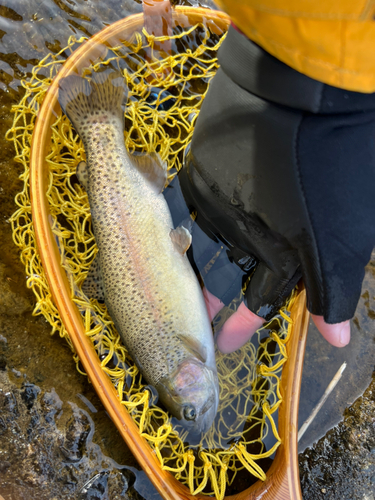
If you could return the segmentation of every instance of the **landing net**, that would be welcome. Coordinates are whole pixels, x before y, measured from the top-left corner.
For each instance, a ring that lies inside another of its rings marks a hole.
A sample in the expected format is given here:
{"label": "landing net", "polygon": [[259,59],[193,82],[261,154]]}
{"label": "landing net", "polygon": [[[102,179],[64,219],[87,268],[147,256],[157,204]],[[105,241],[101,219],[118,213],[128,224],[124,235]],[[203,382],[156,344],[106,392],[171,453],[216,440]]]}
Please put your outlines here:
{"label": "landing net", "polygon": [[[195,494],[202,493],[221,499],[240,471],[264,481],[266,476],[259,462],[273,455],[280,443],[277,427],[277,411],[281,402],[280,381],[282,367],[286,360],[286,344],[290,336],[291,322],[289,315],[294,296],[274,321],[257,332],[255,340],[234,353],[225,355],[216,352],[220,386],[220,405],[215,423],[199,443],[190,446],[185,443],[186,433],[182,427],[172,426],[170,415],[150,401],[150,392],[144,389],[145,382],[123,345],[105,306],[85,296],[81,288],[97,250],[92,230],[88,197],[75,176],[77,164],[85,158],[83,145],[66,116],[60,114],[53,123],[50,148],[47,159],[49,169],[47,194],[50,211],[50,221],[61,255],[61,261],[70,282],[72,299],[82,313],[86,332],[97,352],[103,370],[107,373],[116,389],[121,402],[127,409],[136,423],[141,434],[155,452],[162,468],[170,471]],[[107,51],[106,58],[84,71],[88,75],[108,64],[121,70],[127,81],[130,97],[126,111],[125,143],[129,151],[157,152],[167,161],[170,181],[181,167],[184,151],[191,139],[197,117],[209,83],[218,68],[216,53],[225,35],[213,34],[204,22],[188,29],[176,28],[172,37],[174,53],[162,60],[152,61],[152,50],[155,42],[166,39],[151,36],[144,30]],[[16,197],[17,210],[11,219],[14,241],[19,248],[27,276],[27,286],[32,289],[36,297],[35,315],[43,315],[52,327],[52,333],[58,332],[74,350],[67,331],[62,323],[52,297],[36,246],[29,193],[29,166],[31,139],[37,114],[52,80],[73,50],[87,39],[71,37],[66,48],[56,54],[50,54],[33,69],[31,78],[22,82],[26,94],[15,108],[13,125],[6,137],[14,143],[17,161],[23,164],[23,190]],[[216,328],[239,303],[238,298],[216,318]],[[83,373],[78,357],[74,354],[77,370]]]}

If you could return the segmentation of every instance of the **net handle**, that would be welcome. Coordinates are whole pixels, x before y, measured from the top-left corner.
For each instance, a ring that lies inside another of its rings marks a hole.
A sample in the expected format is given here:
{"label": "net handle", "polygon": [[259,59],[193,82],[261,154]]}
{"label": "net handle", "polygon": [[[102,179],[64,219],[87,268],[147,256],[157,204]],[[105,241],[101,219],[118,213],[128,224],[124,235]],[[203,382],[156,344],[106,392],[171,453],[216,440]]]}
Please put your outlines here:
{"label": "net handle", "polygon": [[[172,7],[169,0],[143,0],[142,4],[143,6],[144,26],[147,32],[156,37],[172,37]],[[159,52],[158,58],[164,58],[171,54],[171,40],[165,40],[163,41],[155,41],[153,47],[154,57]]]}

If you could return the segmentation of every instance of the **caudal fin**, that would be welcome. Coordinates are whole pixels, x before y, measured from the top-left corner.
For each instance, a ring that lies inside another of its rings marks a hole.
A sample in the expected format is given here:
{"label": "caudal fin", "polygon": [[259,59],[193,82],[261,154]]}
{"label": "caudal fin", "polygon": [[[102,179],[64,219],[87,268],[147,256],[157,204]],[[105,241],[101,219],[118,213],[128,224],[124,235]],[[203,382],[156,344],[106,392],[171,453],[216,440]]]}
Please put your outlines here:
{"label": "caudal fin", "polygon": [[74,127],[81,137],[84,135],[86,121],[96,115],[106,116],[109,120],[115,117],[123,121],[124,113],[124,106],[127,100],[127,88],[123,77],[120,72],[114,71],[110,72],[106,71],[101,73],[93,73],[92,77],[90,81],[77,75],[71,75],[61,80],[59,84],[59,92],[58,99],[63,112],[68,116]]}

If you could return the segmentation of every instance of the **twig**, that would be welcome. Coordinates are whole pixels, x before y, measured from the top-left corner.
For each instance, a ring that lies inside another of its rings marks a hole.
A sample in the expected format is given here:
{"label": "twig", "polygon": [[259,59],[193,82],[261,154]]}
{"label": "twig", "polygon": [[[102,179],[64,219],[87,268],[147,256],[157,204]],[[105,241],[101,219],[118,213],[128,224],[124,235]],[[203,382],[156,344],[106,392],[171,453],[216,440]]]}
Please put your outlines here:
{"label": "twig", "polygon": [[326,390],[316,406],[314,408],[311,414],[301,427],[298,433],[298,442],[300,440],[316,416],[335,387],[339,381],[348,363],[344,362],[339,369],[328,386]]}

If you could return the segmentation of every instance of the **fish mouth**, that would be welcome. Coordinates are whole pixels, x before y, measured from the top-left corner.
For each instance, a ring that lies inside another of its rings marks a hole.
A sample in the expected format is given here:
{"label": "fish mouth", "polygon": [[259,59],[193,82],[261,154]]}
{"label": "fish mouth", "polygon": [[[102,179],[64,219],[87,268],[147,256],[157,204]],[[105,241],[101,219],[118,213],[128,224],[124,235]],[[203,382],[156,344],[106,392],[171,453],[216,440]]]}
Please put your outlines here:
{"label": "fish mouth", "polygon": [[[180,364],[173,374],[160,380],[157,387],[161,399],[173,417],[172,421],[186,428],[190,434],[199,434],[207,432],[211,426],[216,415],[219,399],[219,395],[217,375],[212,369],[208,367],[200,361],[194,358],[186,360]],[[195,410],[196,417],[190,420],[185,418],[186,409],[191,407]]]}
{"label": "fish mouth", "polygon": [[201,414],[199,419],[190,427],[183,424],[189,432],[190,440],[192,436],[194,437],[199,437],[209,431],[213,424],[217,411],[212,405],[209,413]]}

